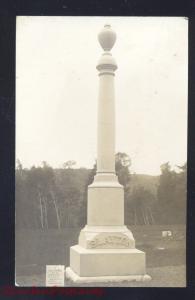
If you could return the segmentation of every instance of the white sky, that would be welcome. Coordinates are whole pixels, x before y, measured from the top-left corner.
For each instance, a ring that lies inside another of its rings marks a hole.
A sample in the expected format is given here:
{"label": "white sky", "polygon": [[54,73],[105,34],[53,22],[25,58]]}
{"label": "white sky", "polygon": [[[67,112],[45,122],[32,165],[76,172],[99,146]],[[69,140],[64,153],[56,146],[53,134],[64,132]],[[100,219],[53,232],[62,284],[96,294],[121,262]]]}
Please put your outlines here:
{"label": "white sky", "polygon": [[109,23],[117,34],[117,40],[112,52],[118,64],[115,80],[116,108],[116,152],[120,151],[129,154],[132,160],[132,172],[155,175],[160,173],[160,164],[169,161],[172,165],[185,163],[187,157],[187,88],[188,40],[188,21],[181,17],[45,17],[22,17],[17,17],[16,50],[16,158],[20,159],[24,167],[30,167],[34,165],[40,165],[42,161],[47,161],[52,167],[61,167],[66,160],[75,160],[78,167],[92,167],[96,158],[97,118],[98,73],[96,69],[97,61],[103,52],[97,40],[97,35],[105,23]]}

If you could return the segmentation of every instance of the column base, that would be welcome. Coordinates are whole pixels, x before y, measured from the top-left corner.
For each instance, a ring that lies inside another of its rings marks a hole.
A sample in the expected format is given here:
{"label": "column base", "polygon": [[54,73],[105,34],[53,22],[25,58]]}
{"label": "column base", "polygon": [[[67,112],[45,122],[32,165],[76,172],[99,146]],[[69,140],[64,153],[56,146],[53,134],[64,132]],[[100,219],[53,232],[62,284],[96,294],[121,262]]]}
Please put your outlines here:
{"label": "column base", "polygon": [[135,275],[117,276],[106,276],[86,277],[82,277],[77,274],[69,267],[67,267],[65,271],[66,279],[67,279],[75,283],[108,283],[110,282],[117,283],[125,281],[146,281],[150,281],[151,279],[152,278],[148,275],[147,274],[143,275]]}
{"label": "column base", "polygon": [[135,249],[86,249],[78,245],[70,247],[70,267],[66,269],[66,276],[70,279],[75,282],[99,282],[116,281],[128,280],[130,281],[135,280],[139,281],[148,280],[151,278],[146,274],[145,265],[145,252],[139,250],[134,248]]}

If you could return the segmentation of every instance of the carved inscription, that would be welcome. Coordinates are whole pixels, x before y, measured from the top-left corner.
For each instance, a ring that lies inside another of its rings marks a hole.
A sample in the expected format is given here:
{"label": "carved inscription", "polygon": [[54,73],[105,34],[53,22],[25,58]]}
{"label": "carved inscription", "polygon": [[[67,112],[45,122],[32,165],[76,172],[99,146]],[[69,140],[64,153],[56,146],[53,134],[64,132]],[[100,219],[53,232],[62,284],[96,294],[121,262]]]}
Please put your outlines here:
{"label": "carved inscription", "polygon": [[111,236],[107,236],[103,237],[104,236],[94,238],[93,240],[89,241],[89,247],[92,248],[129,248],[130,244],[129,245],[129,240],[128,238],[123,236],[119,236],[115,235],[116,236],[109,235]]}

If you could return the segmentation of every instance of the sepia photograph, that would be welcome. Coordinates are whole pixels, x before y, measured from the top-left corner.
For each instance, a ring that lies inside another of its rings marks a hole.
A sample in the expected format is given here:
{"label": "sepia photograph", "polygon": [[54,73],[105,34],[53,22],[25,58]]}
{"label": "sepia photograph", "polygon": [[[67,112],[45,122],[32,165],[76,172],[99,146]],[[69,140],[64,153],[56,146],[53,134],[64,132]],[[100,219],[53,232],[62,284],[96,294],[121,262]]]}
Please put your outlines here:
{"label": "sepia photograph", "polygon": [[44,287],[60,286],[73,287],[186,287],[186,233],[187,211],[187,153],[188,89],[188,19],[184,17],[174,17],[48,16],[16,16],[16,119],[15,212],[15,286]]}

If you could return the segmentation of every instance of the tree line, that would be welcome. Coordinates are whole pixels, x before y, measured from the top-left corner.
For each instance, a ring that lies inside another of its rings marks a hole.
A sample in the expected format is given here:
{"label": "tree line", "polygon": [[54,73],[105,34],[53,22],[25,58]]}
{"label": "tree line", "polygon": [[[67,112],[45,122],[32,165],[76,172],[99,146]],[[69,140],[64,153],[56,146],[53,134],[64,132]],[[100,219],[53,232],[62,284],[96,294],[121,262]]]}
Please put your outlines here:
{"label": "tree line", "polygon": [[[69,227],[81,227],[86,224],[87,202],[87,186],[92,183],[96,170],[96,163],[92,170],[83,168],[77,169],[73,168],[74,161],[65,162],[62,169],[54,169],[45,162],[39,167],[34,166],[29,169],[23,168],[22,164],[18,159],[16,168],[15,187],[16,228],[23,229],[39,229],[46,230],[52,228],[56,228],[61,229]],[[130,225],[176,224],[184,224],[186,215],[186,175],[187,169],[186,164],[182,166],[178,166],[178,172],[172,170],[168,162],[161,166],[161,174],[158,179],[155,193],[150,189],[139,184],[139,175],[137,175],[138,181],[137,185],[133,184],[133,174],[131,174],[131,160],[127,154],[120,152],[116,154],[115,160],[116,172],[120,183],[124,185],[125,203],[125,224]]]}

